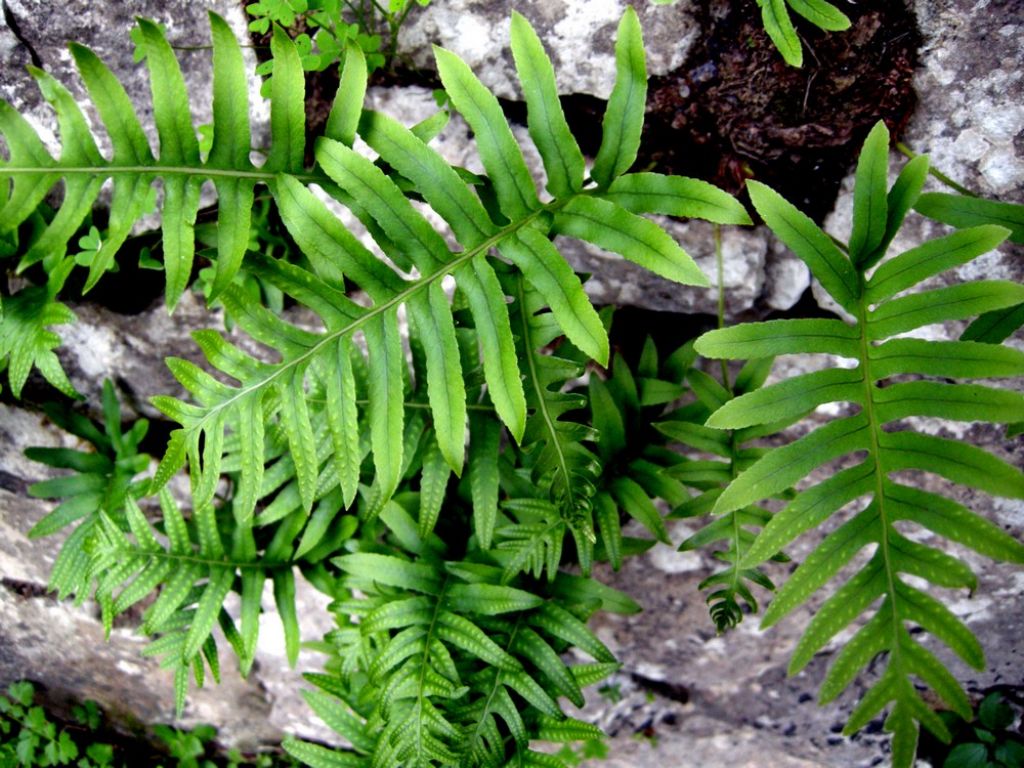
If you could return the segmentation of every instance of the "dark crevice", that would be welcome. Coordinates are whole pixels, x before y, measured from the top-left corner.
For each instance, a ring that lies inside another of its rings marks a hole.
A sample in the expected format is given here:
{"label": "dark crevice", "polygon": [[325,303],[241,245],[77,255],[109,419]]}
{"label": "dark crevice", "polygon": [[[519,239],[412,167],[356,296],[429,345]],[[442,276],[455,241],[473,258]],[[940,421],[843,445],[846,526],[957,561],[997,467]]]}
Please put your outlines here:
{"label": "dark crevice", "polygon": [[56,600],[55,596],[48,592],[47,587],[43,584],[6,577],[0,578],[0,586],[12,593],[23,599],[34,599],[43,598]]}
{"label": "dark crevice", "polygon": [[689,689],[681,684],[652,679],[636,672],[631,672],[630,676],[633,682],[643,689],[667,699],[683,704],[689,703],[691,696]]}
{"label": "dark crevice", "polygon": [[158,419],[148,418],[149,424],[146,435],[140,443],[139,452],[158,458],[162,457],[167,449],[168,442],[172,431],[181,428],[181,424],[164,419]]}
{"label": "dark crevice", "polygon": [[14,36],[27,50],[33,65],[40,69],[45,68],[42,59],[29,40],[23,37],[18,22],[10,8],[9,3],[2,2],[0,6],[3,10],[4,21]]}
{"label": "dark crevice", "polygon": [[[140,258],[145,250],[159,252],[162,241],[160,230],[153,230],[127,239],[116,253],[116,270],[108,271],[87,294],[82,294],[89,275],[89,269],[78,268],[72,271],[65,285],[62,296],[82,296],[82,300],[104,307],[118,314],[137,315],[149,309],[163,296],[165,277],[163,270],[147,269],[140,267]],[[71,239],[70,243],[75,244],[81,236],[88,232],[88,225],[93,225],[101,232],[105,232],[108,224],[109,210],[101,208],[94,210],[91,217]]]}
{"label": "dark crevice", "polygon": [[0,490],[6,491],[18,496],[23,496],[27,494],[29,483],[23,479],[16,476],[6,471],[0,469]]}

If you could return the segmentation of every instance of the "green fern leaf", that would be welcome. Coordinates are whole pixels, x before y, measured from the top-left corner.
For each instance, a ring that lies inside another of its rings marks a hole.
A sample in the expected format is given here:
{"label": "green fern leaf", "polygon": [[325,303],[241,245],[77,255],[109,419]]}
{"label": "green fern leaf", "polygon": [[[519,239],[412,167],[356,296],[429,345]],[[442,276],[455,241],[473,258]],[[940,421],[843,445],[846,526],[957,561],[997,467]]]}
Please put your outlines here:
{"label": "green fern leaf", "polygon": [[619,24],[615,48],[616,60],[616,81],[609,99],[602,125],[602,140],[592,171],[593,178],[603,190],[633,165],[639,147],[646,103],[647,85],[647,76],[642,34],[638,17],[634,9],[628,6]]}
{"label": "green fern leaf", "polygon": [[114,257],[146,209],[147,193],[154,180],[161,179],[165,195],[162,203],[164,264],[167,275],[166,303],[173,308],[186,288],[195,251],[193,227],[199,203],[199,188],[204,178],[212,181],[219,197],[216,273],[210,300],[222,292],[236,275],[248,244],[255,184],[271,182],[276,171],[301,176],[304,127],[301,71],[294,45],[279,29],[272,41],[273,54],[279,61],[271,107],[271,147],[265,167],[257,168],[249,160],[251,146],[248,107],[248,83],[239,45],[227,24],[215,14],[210,15],[214,54],[213,144],[208,160],[202,162],[180,68],[161,30],[151,22],[139,20],[141,39],[149,72],[160,151],[155,157],[126,92],[112,73],[90,50],[73,43],[69,49],[114,148],[109,162],[99,154],[88,126],[66,90],[42,72],[32,72],[46,98],[55,106],[62,138],[61,159],[54,160],[25,121],[6,103],[0,109],[0,129],[12,150],[9,161],[0,164],[0,178],[14,180],[13,193],[0,210],[3,232],[11,231],[26,219],[52,186],[62,179],[65,187],[64,202],[53,221],[23,255],[21,268],[63,252],[70,238],[89,211],[105,178],[114,179],[108,232],[91,264],[85,290],[90,290],[114,262]]}
{"label": "green fern leaf", "polygon": [[511,48],[528,110],[528,130],[541,155],[548,179],[547,191],[556,198],[563,198],[581,190],[584,179],[584,158],[567,124],[558,96],[554,70],[535,31],[521,14],[513,10],[511,25]]}
{"label": "green fern leaf", "polygon": [[[763,456],[747,469],[716,499],[714,512],[727,513],[761,501],[836,458],[859,454],[856,464],[799,493],[765,528],[739,566],[753,567],[854,500],[863,499],[859,511],[827,537],[783,585],[763,620],[770,626],[820,588],[867,546],[875,545],[874,556],[825,602],[805,631],[789,670],[797,673],[821,647],[882,598],[872,618],[838,657],[822,691],[823,701],[835,697],[869,659],[882,650],[888,654],[886,669],[851,717],[846,729],[855,731],[891,702],[886,728],[894,733],[894,765],[903,768],[912,764],[919,722],[943,739],[950,735],[941,721],[923,701],[909,678],[915,675],[930,685],[952,708],[963,709],[964,697],[950,676],[907,630],[913,624],[936,636],[973,667],[983,665],[982,649],[971,633],[944,605],[905,580],[911,576],[945,587],[974,587],[974,576],[965,564],[930,546],[907,540],[893,525],[899,520],[908,520],[995,557],[1020,562],[1021,545],[958,504],[907,486],[893,474],[911,468],[1001,496],[1024,499],[1024,473],[981,449],[943,438],[882,428],[908,417],[931,416],[968,421],[1019,420],[1024,397],[1005,390],[926,379],[959,375],[969,378],[1016,375],[1018,355],[969,342],[940,342],[890,338],[932,324],[1014,306],[1024,295],[1020,286],[998,281],[981,281],[892,298],[926,278],[970,260],[1004,240],[1009,230],[988,226],[965,230],[888,259],[869,277],[865,272],[892,234],[887,227],[913,204],[915,181],[887,194],[883,183],[889,136],[879,125],[867,140],[859,165],[850,259],[826,245],[827,237],[792,206],[762,184],[750,183],[752,200],[765,221],[808,266],[834,298],[856,318],[852,324],[830,320],[775,322],[710,332],[696,342],[698,352],[717,358],[827,349],[856,361],[856,369],[805,375],[735,399],[711,417],[710,426],[763,425],[794,414],[792,403],[848,402],[859,409]],[[889,381],[896,374],[916,374],[914,381]],[[768,335],[782,329],[784,338]],[[895,218],[888,205],[898,204]]]}
{"label": "green fern leaf", "polygon": [[971,227],[988,224],[1004,227],[1012,231],[1007,239],[1019,244],[1024,242],[1024,206],[957,194],[943,193],[927,193],[919,196],[913,208],[923,215],[956,227]]}
{"label": "green fern leaf", "polygon": [[75,398],[81,397],[68,378],[53,350],[60,345],[60,338],[50,327],[74,322],[78,317],[65,305],[55,299],[74,265],[73,258],[62,258],[49,274],[45,286],[29,286],[4,299],[0,319],[0,370],[6,368],[10,388],[14,396],[19,398],[32,368],[36,368],[50,384],[67,396]]}
{"label": "green fern leaf", "polygon": [[[358,591],[359,597],[335,604],[343,628],[351,617],[359,616],[358,624],[335,634],[339,649],[351,648],[347,676],[314,681],[346,704],[322,692],[306,695],[322,718],[380,765],[403,764],[423,766],[458,765],[472,768],[525,759],[531,739],[541,738],[545,728],[567,737],[585,726],[568,722],[558,730],[564,717],[555,699],[561,694],[582,703],[581,683],[560,655],[574,645],[599,662],[579,679],[591,683],[616,668],[610,653],[578,617],[587,617],[596,604],[587,595],[565,599],[503,583],[503,569],[472,560],[439,563],[433,550],[411,560],[388,548],[345,555],[334,560],[344,573],[343,588]],[[400,517],[390,516],[384,522],[397,534]],[[366,672],[366,678],[352,676],[357,669]],[[503,734],[499,721],[507,727],[509,735]]]}
{"label": "green fern leaf", "polygon": [[803,61],[803,56],[801,43],[787,9],[785,0],[758,0],[758,4],[761,8],[762,20],[765,30],[788,65],[801,68]]}
{"label": "green fern leaf", "polygon": [[849,28],[851,24],[850,20],[832,4],[823,0],[757,0],[762,12],[762,20],[765,30],[788,65],[801,68],[803,61],[803,57],[800,39],[789,15],[790,9],[821,29],[829,31],[841,31]]}

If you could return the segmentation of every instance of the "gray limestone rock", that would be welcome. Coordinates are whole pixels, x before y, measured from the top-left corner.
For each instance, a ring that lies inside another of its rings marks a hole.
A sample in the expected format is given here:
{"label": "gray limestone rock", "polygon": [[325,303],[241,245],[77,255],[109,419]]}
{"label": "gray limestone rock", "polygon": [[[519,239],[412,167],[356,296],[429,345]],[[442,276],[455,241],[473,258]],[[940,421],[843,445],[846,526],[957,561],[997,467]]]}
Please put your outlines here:
{"label": "gray limestone rock", "polygon": [[[169,41],[176,47],[189,93],[195,125],[212,122],[212,94],[207,9],[224,17],[244,42],[247,35],[245,12],[236,0],[205,0],[197,3],[138,0],[99,3],[88,0],[71,0],[60,4],[59,11],[47,0],[2,0],[3,12],[0,24],[0,97],[14,105],[37,128],[53,153],[58,151],[53,115],[24,66],[30,64],[43,68],[68,87],[80,102],[85,103],[85,92],[66,44],[72,40],[88,45],[122,81],[154,145],[156,133],[153,127],[148,68],[134,62],[134,45],[129,36],[138,16],[165,25]],[[259,96],[259,86],[255,82],[250,89],[250,108],[255,125],[254,138],[258,146],[269,113]],[[102,151],[109,147],[102,128],[95,131]],[[100,124],[95,111],[87,104],[86,113],[94,127]],[[250,69],[255,68],[255,56],[250,48],[243,51]]]}
{"label": "gray limestone rock", "polygon": [[[923,38],[922,65],[915,79],[920,101],[903,140],[915,152],[928,155],[932,166],[980,196],[1016,203],[1024,203],[1024,73],[1019,65],[1024,54],[1024,21],[1018,12],[1019,3],[1003,1],[944,0],[940,2],[922,1],[914,4]],[[929,285],[934,287],[960,280],[989,279],[1024,280],[1024,247],[1006,243],[996,251],[933,280]],[[950,228],[912,213],[889,251],[896,254],[949,232]],[[851,230],[853,175],[846,179],[832,215],[825,224],[829,232],[845,240]],[[932,178],[925,190],[947,192],[952,191]],[[949,335],[960,329],[950,326]],[[893,153],[894,168],[899,156]]]}
{"label": "gray limestone rock", "polygon": [[627,3],[622,0],[589,0],[585,3],[572,0],[530,0],[514,3],[503,0],[452,0],[444,2],[434,2],[424,9],[415,9],[400,33],[400,49],[417,69],[435,70],[431,46],[439,45],[460,55],[488,87],[502,98],[522,99],[509,44],[510,13],[513,8],[525,16],[537,31],[553,61],[560,93],[592,95],[606,100],[611,92],[615,76],[614,42],[618,22],[628,5],[633,5],[640,17],[646,50],[649,76],[664,74],[681,66],[693,42],[700,32],[694,17],[690,0],[684,0],[669,6],[658,6],[653,3]]}

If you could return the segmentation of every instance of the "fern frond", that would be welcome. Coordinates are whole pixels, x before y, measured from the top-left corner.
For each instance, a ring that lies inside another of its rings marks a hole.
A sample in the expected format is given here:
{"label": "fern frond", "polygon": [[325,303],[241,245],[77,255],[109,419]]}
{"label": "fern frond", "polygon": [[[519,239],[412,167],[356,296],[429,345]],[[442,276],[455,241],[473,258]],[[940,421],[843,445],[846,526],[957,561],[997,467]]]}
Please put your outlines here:
{"label": "fern frond", "polygon": [[595,540],[592,501],[600,465],[596,457],[582,442],[595,439],[596,433],[581,423],[563,418],[568,412],[584,407],[587,399],[581,395],[562,391],[566,384],[583,374],[583,365],[557,352],[543,352],[562,335],[553,313],[547,311],[543,297],[529,286],[520,274],[512,277],[510,290],[516,299],[512,314],[521,360],[525,361],[525,388],[530,411],[521,445],[525,466],[530,478],[530,497],[513,498],[502,506],[516,521],[498,528],[499,549],[512,553],[505,570],[506,581],[522,571],[531,571],[538,578],[545,569],[550,580],[554,578],[561,561],[562,541],[567,531],[572,533],[583,571],[589,573],[592,547]]}
{"label": "fern frond", "polygon": [[[501,568],[469,562],[439,564],[432,556],[410,560],[394,554],[360,552],[335,558],[334,563],[346,574],[342,585],[367,597],[337,605],[339,613],[359,612],[360,623],[334,637],[355,652],[357,667],[367,674],[372,693],[349,696],[348,705],[357,709],[362,698],[370,702],[364,733],[379,734],[373,749],[373,765],[505,765],[508,750],[526,750],[530,738],[537,738],[537,711],[557,722],[565,718],[555,700],[562,694],[578,705],[583,702],[579,684],[559,655],[567,642],[580,648],[612,671],[615,659],[578,618],[555,602],[545,602],[545,597],[503,583]],[[526,710],[512,699],[512,693],[529,703]],[[511,738],[498,729],[496,717],[503,722]],[[356,632],[364,641],[350,645]]]}
{"label": "fern frond", "polygon": [[[274,542],[260,554],[250,528],[237,528],[227,547],[218,528],[218,515],[212,505],[194,510],[188,520],[165,488],[160,495],[161,516],[166,545],[130,496],[125,503],[126,526],[120,526],[102,511],[88,550],[90,580],[96,580],[95,598],[100,605],[105,629],[109,632],[114,618],[156,591],[159,597],[143,612],[142,631],[153,639],[143,654],[160,658],[162,666],[176,671],[176,707],[179,715],[184,706],[190,672],[198,686],[203,686],[207,666],[214,679],[219,680],[219,656],[214,631],[218,626],[238,658],[244,675],[253,663],[258,635],[262,591],[266,580],[272,581],[275,603],[284,627],[286,653],[292,665],[296,662],[299,640],[295,608],[294,561],[284,561],[274,556]],[[241,594],[240,627],[223,607],[231,590]]]}
{"label": "fern frond", "polygon": [[[160,492],[161,524],[158,532],[145,517],[136,500],[146,494],[151,482],[135,478],[148,468],[150,457],[137,451],[149,424],[143,419],[122,431],[119,404],[110,381],[103,386],[104,430],[66,407],[46,406],[46,413],[58,426],[92,444],[94,452],[51,448],[28,448],[27,457],[53,467],[76,470],[74,474],[36,483],[28,491],[35,496],[63,501],[28,533],[32,537],[51,535],[74,524],[52,569],[50,587],[62,598],[73,594],[80,603],[92,595],[99,604],[104,628],[108,634],[115,618],[154,593],[159,595],[143,614],[143,631],[154,638],[144,653],[162,658],[161,664],[176,671],[176,705],[180,713],[187,693],[189,672],[201,686],[207,668],[216,680],[219,676],[219,663],[213,631],[218,626],[240,660],[243,673],[247,673],[255,654],[264,581],[273,581],[276,605],[285,627],[287,653],[293,663],[299,649],[292,569],[300,556],[291,557],[295,532],[281,524],[267,546],[258,550],[251,524],[225,528],[223,515],[209,503],[186,518],[166,488]],[[224,598],[232,590],[241,593],[240,628],[223,608]],[[313,545],[306,545],[305,568],[319,562]],[[317,521],[315,516],[301,538],[305,542]]]}
{"label": "fern frond", "polygon": [[302,68],[293,42],[279,29],[270,42],[276,63],[271,99],[271,146],[264,166],[251,163],[248,82],[240,48],[225,20],[210,13],[213,46],[213,145],[208,159],[202,160],[180,68],[169,44],[155,23],[138,20],[151,85],[153,110],[161,150],[155,156],[123,86],[91,50],[73,43],[69,49],[91,100],[105,128],[114,152],[109,160],[101,155],[84,116],[65,87],[41,70],[29,69],[57,115],[62,145],[59,159],[52,158],[33,129],[9,104],[0,103],[0,130],[10,150],[9,160],[0,163],[0,179],[14,186],[0,213],[0,232],[10,232],[21,224],[56,183],[64,182],[64,201],[53,220],[22,255],[18,269],[64,253],[69,239],[90,211],[105,179],[113,179],[109,227],[102,245],[91,264],[85,290],[89,290],[114,263],[115,255],[145,211],[148,190],[158,178],[163,186],[162,225],[164,266],[167,274],[166,303],[172,309],[187,286],[195,251],[194,224],[199,205],[199,190],[203,180],[211,180],[219,198],[216,273],[210,300],[222,292],[237,273],[248,243],[255,185],[270,183],[278,173],[307,178],[302,167],[304,123]]}
{"label": "fern frond", "polygon": [[[723,490],[742,472],[767,451],[752,444],[765,434],[765,429],[719,430],[704,426],[709,416],[734,398],[758,392],[769,374],[773,360],[768,358],[748,361],[737,375],[735,382],[722,384],[698,369],[691,369],[687,375],[697,399],[692,404],[668,415],[668,419],[654,424],[658,430],[675,441],[713,457],[709,459],[683,461],[667,469],[667,473],[699,492],[675,508],[669,517],[688,518],[708,515]],[[711,617],[719,633],[727,631],[742,621],[745,612],[757,613],[758,602],[752,589],[754,585],[770,591],[774,590],[773,581],[759,568],[740,567],[757,534],[771,518],[771,512],[763,506],[752,504],[714,518],[680,545],[680,552],[712,547],[724,543],[724,549],[717,549],[711,554],[728,565],[701,582],[699,590],[712,590],[707,597]],[[789,420],[795,421],[813,409],[814,405],[806,402]],[[775,422],[768,428],[772,433],[781,426]],[[785,556],[778,552],[772,559],[785,560]]]}
{"label": "fern frond", "polygon": [[19,397],[33,367],[37,369],[50,384],[67,396],[75,398],[81,397],[68,378],[53,350],[60,345],[60,338],[50,327],[75,322],[77,318],[72,310],[56,299],[74,265],[73,257],[55,259],[56,263],[48,274],[46,285],[25,287],[12,296],[6,296],[0,309],[0,371],[6,368],[10,388],[13,395]]}
{"label": "fern frond", "polygon": [[957,502],[905,485],[895,473],[910,469],[935,474],[949,481],[1005,497],[1024,498],[1024,473],[985,451],[946,438],[887,428],[910,416],[934,416],[968,422],[1018,422],[1024,414],[1024,396],[1014,392],[948,380],[1022,375],[1024,355],[1011,349],[965,341],[931,341],[896,337],[934,323],[964,319],[1021,303],[1024,286],[998,281],[980,281],[903,295],[929,277],[972,260],[1005,240],[1009,230],[989,225],[965,229],[885,260],[872,272],[923,186],[926,163],[918,160],[906,166],[891,191],[886,190],[888,133],[881,123],[869,135],[858,165],[850,253],[842,251],[807,218],[765,185],[750,182],[751,199],[766,222],[808,266],[831,296],[855,318],[852,324],[836,320],[775,321],[709,332],[696,342],[697,351],[714,359],[826,350],[854,360],[856,369],[806,374],[731,400],[709,417],[708,426],[739,430],[791,416],[791,404],[851,403],[856,410],[761,458],[734,480],[714,504],[714,513],[729,513],[768,498],[833,459],[854,455],[858,463],[801,492],[767,524],[740,565],[751,568],[852,501],[862,500],[860,511],[827,537],[783,585],[764,617],[768,627],[811,596],[865,548],[874,547],[872,557],[825,602],[806,630],[790,665],[791,674],[803,668],[817,651],[873,605],[877,609],[836,658],[821,689],[823,703],[835,698],[878,652],[888,653],[887,667],[851,716],[846,732],[855,731],[891,703],[885,727],[894,734],[894,765],[904,768],[912,763],[920,723],[944,740],[948,730],[914,687],[915,678],[930,686],[954,711],[969,714],[968,700],[950,674],[910,631],[915,625],[937,637],[973,668],[984,666],[982,649],[968,628],[944,606],[906,578],[913,576],[943,587],[974,587],[975,577],[961,560],[905,537],[895,525],[912,523],[997,559],[1024,562],[1024,546]]}
{"label": "fern frond", "polygon": [[[499,210],[491,213],[460,175],[412,131],[383,115],[366,111],[357,124],[360,136],[403,181],[402,186],[342,141],[324,137],[317,142],[316,158],[331,182],[323,185],[365,222],[391,263],[411,269],[408,275],[380,260],[350,234],[320,200],[296,177],[281,173],[271,184],[285,224],[317,273],[255,255],[250,260],[253,273],[316,311],[327,330],[321,333],[300,330],[267,313],[229,285],[221,295],[232,316],[247,333],[276,352],[281,362],[263,363],[238,351],[224,352],[209,362],[240,383],[230,386],[185,363],[174,362],[171,369],[200,405],[194,406],[160,397],[155,404],[181,424],[158,475],[158,484],[188,461],[196,481],[196,504],[209,500],[219,474],[224,435],[247,427],[261,411],[277,415],[295,465],[302,504],[307,514],[318,495],[318,458],[305,402],[313,385],[309,371],[347,372],[358,333],[367,340],[368,423],[375,470],[375,514],[396,490],[402,473],[403,381],[409,378],[398,330],[398,310],[404,306],[420,334],[430,410],[440,452],[453,472],[462,472],[467,411],[466,378],[458,344],[459,332],[471,325],[479,344],[488,399],[516,441],[524,438],[527,404],[504,290],[491,263],[492,249],[516,266],[572,343],[600,362],[607,360],[607,336],[579,281],[551,243],[553,234],[566,234],[590,240],[684,283],[706,283],[690,257],[655,224],[637,213],[690,210],[727,220],[750,221],[736,200],[704,183],[645,174],[624,175],[619,161],[607,190],[570,185],[570,194],[542,203],[497,101],[452,53],[437,51],[441,75],[454,103],[474,129],[487,175],[481,182],[493,191]],[[334,433],[336,450],[350,457],[354,443],[351,387],[327,381],[330,424],[349,425]],[[513,31],[523,67],[543,74],[546,56],[522,21]],[[557,126],[561,109],[547,80],[541,88],[531,90],[533,119]],[[463,249],[454,250],[413,205],[403,187],[410,187],[446,221]],[[553,128],[558,137],[545,150],[549,177],[573,162],[575,141]],[[262,471],[255,455],[241,469],[245,503],[237,512],[242,520],[249,516]],[[609,142],[622,140],[621,157],[630,157],[629,136],[638,131],[644,111],[631,108]],[[642,46],[627,10],[622,55],[642,59]],[[441,287],[448,275],[454,277],[467,321],[458,320]],[[358,306],[341,292],[341,275],[364,289],[372,305]],[[346,501],[354,495],[354,462],[346,458]],[[622,90],[641,87],[633,67],[624,69]]]}

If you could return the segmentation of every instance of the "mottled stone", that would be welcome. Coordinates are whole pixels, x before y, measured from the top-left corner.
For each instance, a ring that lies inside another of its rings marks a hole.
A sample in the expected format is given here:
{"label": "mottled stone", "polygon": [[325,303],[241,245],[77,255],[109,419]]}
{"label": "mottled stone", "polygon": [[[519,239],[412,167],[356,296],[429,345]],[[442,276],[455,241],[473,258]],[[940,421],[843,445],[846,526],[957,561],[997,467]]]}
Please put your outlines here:
{"label": "mottled stone", "polygon": [[[425,9],[415,9],[400,33],[400,49],[418,69],[435,70],[431,45],[440,45],[460,55],[483,82],[502,98],[521,99],[520,90],[509,45],[510,14],[513,8],[526,17],[537,31],[554,63],[560,93],[586,94],[607,100],[615,78],[614,42],[618,23],[628,4],[622,0],[529,0],[513,3],[503,0],[449,0],[433,3]],[[671,6],[658,6],[651,2],[632,3],[640,18],[647,55],[648,74],[664,74],[682,65],[691,45],[700,32],[693,16],[691,1],[684,0]]]}
{"label": "mottled stone", "polygon": [[223,328],[222,311],[207,311],[201,297],[186,291],[173,314],[169,314],[161,299],[145,312],[137,315],[120,314],[94,304],[69,302],[78,320],[60,329],[63,342],[57,353],[72,383],[88,402],[98,407],[103,380],[117,380],[126,418],[139,416],[164,418],[148,400],[156,394],[184,395],[184,390],[162,361],[167,356],[182,357],[201,364],[204,359],[190,333],[203,328]]}
{"label": "mottled stone", "polygon": [[[119,78],[129,95],[154,147],[158,146],[154,128],[147,66],[133,62],[134,45],[129,36],[138,16],[165,25],[170,43],[176,47],[190,97],[194,125],[212,122],[210,33],[206,10],[222,15],[243,42],[247,42],[246,18],[242,5],[234,0],[204,0],[192,3],[155,0],[126,0],[113,3],[97,3],[90,0],[71,0],[61,3],[58,13],[47,0],[3,0],[5,13],[0,22],[0,97],[15,105],[37,129],[54,154],[59,150],[52,111],[42,97],[24,66],[31,64],[43,68],[67,86],[85,108],[92,126],[101,125],[95,110],[86,101],[86,95],[67,47],[69,41],[81,42],[91,48]],[[257,144],[261,143],[269,112],[259,96],[259,83],[252,81],[249,94]],[[242,50],[250,71],[255,68],[255,57],[250,47]],[[103,128],[95,131],[102,151],[110,150]]]}
{"label": "mottled stone", "polygon": [[978,194],[1015,202],[1024,202],[1024,148],[1015,145],[1015,139],[1024,128],[1024,72],[1021,67],[1024,33],[1024,20],[1016,0],[918,0],[913,4],[925,42],[922,49],[922,66],[915,81],[920,97],[919,107],[907,130],[906,141],[915,151],[929,154],[934,165]]}

